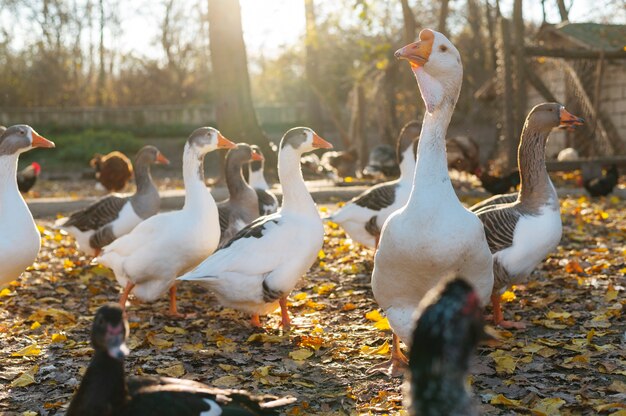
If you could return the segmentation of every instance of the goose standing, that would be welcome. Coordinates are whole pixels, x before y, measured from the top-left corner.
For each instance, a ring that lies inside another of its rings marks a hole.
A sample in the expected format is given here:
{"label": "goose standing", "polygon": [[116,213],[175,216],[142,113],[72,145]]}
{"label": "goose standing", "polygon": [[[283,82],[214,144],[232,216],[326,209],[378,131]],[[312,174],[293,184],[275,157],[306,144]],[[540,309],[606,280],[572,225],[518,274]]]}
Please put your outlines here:
{"label": "goose standing", "polygon": [[406,124],[401,131],[398,138],[396,150],[397,159],[400,167],[400,177],[396,180],[379,184],[374,186],[350,201],[327,219],[331,221],[340,224],[352,240],[371,248],[375,247],[379,238],[381,228],[389,215],[406,204],[412,187],[415,165],[415,149],[413,145],[418,139],[421,128],[421,122],[413,121]]}
{"label": "goose standing", "polygon": [[183,155],[183,176],[186,192],[184,205],[182,210],[158,214],[142,222],[129,233],[119,238],[109,245],[104,247],[101,255],[93,261],[111,268],[114,272],[117,280],[124,289],[119,302],[123,308],[131,291],[141,300],[150,302],[155,300],[169,289],[170,295],[169,315],[181,316],[177,311],[175,278],[195,266],[212,253],[217,247],[220,235],[217,207],[213,198],[204,183],[204,174],[203,161],[206,154],[219,148],[234,148],[234,144],[222,136],[217,130],[210,127],[203,127],[194,131],[187,140]]}
{"label": "goose standing", "polygon": [[[259,215],[269,215],[278,211],[278,201],[275,195],[269,190],[270,188],[264,176],[264,160],[259,161],[253,161],[249,163],[249,184],[256,191],[259,205]],[[262,156],[263,156],[260,147],[256,145],[252,145],[254,152]]]}
{"label": "goose standing", "polygon": [[278,159],[278,173],[283,192],[283,203],[279,212],[258,219],[244,228],[231,240],[193,270],[177,279],[199,281],[209,286],[223,305],[252,314],[252,324],[260,327],[259,315],[270,313],[280,305],[282,314],[282,324],[285,329],[291,328],[286,299],[301,277],[314,262],[323,244],[324,229],[316,206],[305,185],[300,166],[301,154],[320,148],[332,148],[331,144],[325,141],[309,128],[297,127],[286,132],[281,141]]}
{"label": "goose standing", "polygon": [[255,191],[244,179],[242,169],[243,166],[251,161],[262,161],[264,157],[254,152],[250,145],[243,143],[239,143],[227,153],[225,165],[225,174],[229,197],[227,200],[218,203],[219,218],[221,234],[220,245],[227,243],[236,233],[259,216],[259,204],[257,195]]}
{"label": "goose standing", "polygon": [[494,281],[493,293],[491,297],[494,323],[507,328],[524,328],[524,323],[505,321],[503,317],[500,302],[500,294],[509,286],[525,278],[543,260],[545,256],[556,248],[561,238],[562,228],[559,200],[555,189],[548,174],[545,163],[545,148],[549,134],[556,127],[566,128],[582,124],[582,120],[566,111],[562,105],[557,103],[543,103],[534,107],[527,117],[522,132],[518,152],[518,164],[521,180],[519,194],[516,201],[504,204],[488,205],[476,211],[477,215],[483,222],[488,243],[493,255]]}
{"label": "goose standing", "polygon": [[481,221],[461,204],[455,193],[448,173],[445,142],[446,132],[460,91],[462,80],[462,66],[459,53],[453,44],[442,34],[426,28],[419,33],[419,41],[408,45],[396,52],[396,57],[409,60],[426,107],[417,153],[417,160],[412,191],[406,205],[391,215],[385,223],[375,257],[372,279],[372,289],[376,300],[386,313],[393,333],[392,361],[373,367],[371,371],[379,370],[398,377],[407,360],[399,349],[399,340],[409,343],[413,327],[412,315],[424,295],[441,280],[452,275],[462,275],[472,284],[483,301],[488,301],[493,285],[492,258]]}
{"label": "goose standing", "polygon": [[129,330],[128,323],[120,306],[110,303],[99,308],[94,319],[91,332],[91,342],[94,349],[94,354],[81,383],[68,408],[67,416],[101,416],[116,415],[120,416],[163,415],[189,416],[234,415],[247,416],[276,414],[275,408],[294,402],[295,398],[279,398],[272,396],[256,396],[241,390],[225,390],[211,387],[195,381],[165,377],[153,376],[125,377],[124,360],[129,351],[125,343]]}
{"label": "goose standing", "polygon": [[37,147],[51,148],[55,147],[54,143],[44,138],[27,125],[15,125],[6,129],[0,136],[0,287],[18,278],[23,271],[34,262],[39,252],[41,241],[40,234],[36,226],[32,215],[18,189],[17,180],[17,173],[18,159],[20,154]]}
{"label": "goose standing", "polygon": [[143,147],[136,155],[134,167],[136,187],[135,194],[130,197],[111,195],[103,198],[83,209],[72,214],[68,217],[57,220],[55,226],[73,235],[80,250],[91,256],[97,256],[102,248],[133,229],[142,221],[158,213],[160,206],[160,196],[151,176],[150,165],[154,163],[169,164],[169,162],[156,147],[148,145]]}

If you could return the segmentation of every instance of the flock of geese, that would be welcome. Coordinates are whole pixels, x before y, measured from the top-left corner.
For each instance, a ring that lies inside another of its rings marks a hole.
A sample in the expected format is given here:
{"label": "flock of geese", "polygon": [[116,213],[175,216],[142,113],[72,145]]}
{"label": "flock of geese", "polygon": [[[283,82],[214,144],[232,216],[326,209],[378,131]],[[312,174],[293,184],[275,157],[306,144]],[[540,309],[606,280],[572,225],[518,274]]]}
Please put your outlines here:
{"label": "flock of geese", "polygon": [[[160,199],[149,172],[152,164],[169,162],[153,145],[142,148],[135,159],[136,193],[129,197],[109,196],[55,224],[74,236],[80,249],[113,271],[123,290],[118,304],[105,305],[98,310],[92,328],[93,359],[69,408],[68,415],[149,414],[205,415],[234,414],[271,414],[296,399],[252,395],[241,391],[224,391],[190,381],[158,377],[124,378],[123,359],[129,351],[124,342],[128,334],[125,307],[129,294],[149,303],[169,291],[171,316],[183,316],[176,307],[176,281],[194,281],[208,286],[222,305],[250,314],[253,326],[261,326],[260,317],[280,308],[283,329],[291,328],[286,298],[315,261],[324,241],[323,221],[301,175],[300,160],[305,152],[333,147],[309,128],[297,127],[285,132],[278,152],[278,174],[283,194],[281,209],[263,177],[263,156],[257,147],[233,143],[212,127],[195,129],[185,144],[183,159],[185,198],[183,209],[159,214]],[[524,323],[504,320],[499,295],[511,285],[526,277],[561,240],[561,222],[558,197],[545,168],[545,144],[553,128],[569,128],[583,123],[557,103],[539,104],[530,111],[522,131],[518,157],[521,185],[518,193],[496,196],[467,209],[456,196],[449,177],[445,145],[446,132],[460,92],[463,68],[458,50],[443,34],[424,28],[417,41],[398,50],[395,57],[409,61],[427,110],[421,123],[411,122],[403,128],[398,139],[397,154],[401,172],[398,180],[374,186],[327,218],[341,225],[353,240],[376,249],[371,283],[374,297],[388,318],[393,334],[391,360],[370,369],[394,376],[404,374],[408,365],[409,390],[405,395],[410,414],[476,414],[464,385],[470,355],[485,335],[481,305],[492,302],[494,324],[509,328],[522,328]],[[36,147],[55,147],[26,124],[8,128],[0,137],[0,285],[14,280],[36,259],[41,237],[15,182],[18,154]],[[203,163],[205,154],[220,149],[230,149],[225,160],[230,199],[217,204],[205,186]],[[400,350],[400,340],[410,348],[410,360]],[[244,181],[243,168],[249,168],[249,182]]]}

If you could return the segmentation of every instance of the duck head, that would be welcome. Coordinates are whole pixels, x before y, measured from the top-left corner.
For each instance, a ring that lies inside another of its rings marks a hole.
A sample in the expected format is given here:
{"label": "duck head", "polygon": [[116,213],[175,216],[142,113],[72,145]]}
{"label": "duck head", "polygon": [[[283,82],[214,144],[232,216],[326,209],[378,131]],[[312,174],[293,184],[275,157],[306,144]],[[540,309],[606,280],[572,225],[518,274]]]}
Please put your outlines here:
{"label": "duck head", "polygon": [[204,155],[209,152],[219,149],[231,149],[236,146],[234,143],[224,137],[217,129],[210,127],[202,127],[195,130],[189,137],[186,144],[194,151],[200,155]]}
{"label": "duck head", "polygon": [[296,127],[287,131],[281,140],[280,149],[284,149],[285,147],[289,146],[296,150],[297,153],[301,154],[318,149],[329,149],[333,148],[333,145],[323,139],[311,129],[306,127]]}
{"label": "duck head", "polygon": [[155,146],[147,145],[140,149],[135,158],[135,165],[143,163],[148,164],[169,164],[170,162]]}
{"label": "duck head", "polygon": [[524,129],[528,128],[532,128],[543,132],[548,133],[554,128],[567,129],[571,129],[584,124],[584,120],[582,118],[575,116],[568,112],[562,104],[558,103],[543,103],[535,106],[529,113],[525,122]]}
{"label": "duck head", "polygon": [[93,324],[91,334],[91,340],[94,350],[107,353],[111,357],[118,360],[123,360],[126,355],[128,355],[129,350],[125,343],[129,330],[128,322],[125,318],[123,310],[118,304],[111,303],[101,306],[96,313]]}
{"label": "duck head", "polygon": [[55,144],[40,135],[31,127],[27,125],[15,125],[6,129],[0,136],[0,155],[9,155],[22,153],[37,147],[54,148]]}
{"label": "duck head", "polygon": [[253,157],[252,161],[250,163],[250,170],[253,172],[257,172],[263,169],[264,161],[264,156],[259,146],[255,145],[251,145],[252,150],[254,154],[255,154],[257,158]]}
{"label": "duck head", "polygon": [[431,29],[424,29],[420,32],[418,41],[405,46],[395,52],[396,58],[408,60],[416,78],[420,91],[428,112],[432,113],[442,106],[447,105],[454,107],[458,98],[462,83],[463,69],[460,54],[454,45],[442,34]]}

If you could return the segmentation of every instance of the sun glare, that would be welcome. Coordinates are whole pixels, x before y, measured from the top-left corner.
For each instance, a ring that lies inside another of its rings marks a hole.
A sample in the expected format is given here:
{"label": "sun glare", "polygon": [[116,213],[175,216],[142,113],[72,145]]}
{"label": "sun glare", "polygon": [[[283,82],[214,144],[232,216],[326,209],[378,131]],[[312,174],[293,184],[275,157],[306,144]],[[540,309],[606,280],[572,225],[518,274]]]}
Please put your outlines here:
{"label": "sun glare", "polygon": [[241,0],[242,18],[243,31],[248,53],[254,55],[260,52],[267,56],[278,52],[283,45],[297,43],[305,28],[305,19],[304,2],[295,0]]}

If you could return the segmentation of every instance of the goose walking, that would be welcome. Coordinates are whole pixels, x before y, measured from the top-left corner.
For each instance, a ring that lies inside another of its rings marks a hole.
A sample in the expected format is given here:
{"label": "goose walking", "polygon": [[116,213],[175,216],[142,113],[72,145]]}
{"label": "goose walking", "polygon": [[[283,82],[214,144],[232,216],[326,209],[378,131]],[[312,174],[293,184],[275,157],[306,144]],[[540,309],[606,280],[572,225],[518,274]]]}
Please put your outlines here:
{"label": "goose walking", "polygon": [[[522,132],[518,152],[518,164],[521,180],[519,194],[514,202],[486,206],[475,211],[483,223],[488,243],[493,254],[494,284],[492,296],[493,318],[495,324],[508,328],[525,328],[523,323],[504,320],[500,302],[500,295],[508,287],[526,278],[545,256],[556,248],[561,239],[562,229],[559,200],[555,189],[548,174],[545,163],[545,148],[549,134],[556,127],[567,128],[582,124],[583,120],[569,113],[560,103],[544,103],[534,107],[527,117]],[[506,196],[500,200],[508,200]]]}
{"label": "goose walking", "polygon": [[245,181],[243,176],[242,167],[252,161],[262,161],[263,157],[254,151],[250,145],[243,143],[239,143],[227,153],[225,165],[225,174],[229,197],[227,200],[218,203],[218,208],[221,234],[220,241],[220,245],[227,243],[236,233],[259,216],[259,204],[257,195],[254,189]]}
{"label": "goose walking", "polygon": [[324,230],[317,208],[305,185],[300,166],[301,154],[320,148],[332,148],[331,144],[325,141],[309,128],[297,127],[286,132],[281,141],[278,159],[278,173],[283,192],[283,204],[279,212],[258,219],[244,228],[231,240],[193,270],[177,279],[197,281],[207,285],[215,294],[221,304],[251,314],[253,326],[260,326],[259,315],[273,312],[280,304],[284,329],[291,328],[286,299],[301,277],[314,262],[323,244]]}
{"label": "goose walking", "polygon": [[417,153],[417,160],[412,190],[407,204],[390,216],[384,225],[374,263],[372,286],[374,297],[386,314],[393,332],[392,361],[373,367],[371,371],[381,371],[394,376],[400,376],[407,360],[399,349],[399,340],[410,343],[413,326],[413,313],[423,296],[440,281],[453,275],[463,275],[474,287],[482,301],[488,301],[493,285],[492,258],[481,221],[463,206],[455,194],[448,172],[445,140],[447,128],[460,92],[463,71],[459,52],[443,34],[424,28],[419,35],[419,41],[408,45],[396,52],[396,57],[410,62],[426,107]]}
{"label": "goose walking", "polygon": [[0,135],[0,288],[18,278],[24,270],[34,262],[39,252],[41,241],[40,234],[34,222],[33,217],[18,189],[17,180],[17,169],[19,155],[36,147],[51,148],[55,147],[54,143],[41,136],[31,127],[27,125],[15,125],[6,129]]}
{"label": "goose walking", "polygon": [[156,147],[148,145],[143,147],[136,155],[134,167],[135,174],[136,188],[134,195],[127,197],[112,195],[102,198],[89,206],[72,214],[68,217],[57,220],[55,226],[71,234],[76,240],[78,248],[89,256],[97,256],[103,247],[109,244],[119,237],[128,233],[142,221],[158,213],[160,206],[160,196],[151,176],[150,165],[154,163],[161,164],[169,164],[169,162]]}
{"label": "goose walking", "polygon": [[[275,195],[270,190],[270,188],[264,176],[264,160],[254,161],[249,163],[249,184],[257,193],[259,208],[259,215],[269,215],[278,211],[278,201]],[[262,156],[264,156],[259,146],[252,145],[254,152]]]}
{"label": "goose walking", "polygon": [[217,207],[213,198],[204,183],[203,161],[206,154],[220,148],[233,148],[234,144],[222,136],[217,130],[210,127],[203,127],[194,131],[187,140],[183,155],[183,176],[186,192],[184,205],[181,210],[158,214],[142,222],[129,233],[119,238],[109,245],[103,248],[101,255],[93,261],[113,269],[118,282],[124,289],[119,302],[124,307],[128,296],[132,292],[141,300],[148,302],[154,301],[169,289],[170,301],[169,315],[181,317],[177,310],[175,278],[194,267],[216,249],[220,238],[220,233]]}
{"label": "goose walking", "polygon": [[341,225],[351,239],[361,244],[371,248],[375,247],[379,238],[381,228],[389,215],[406,204],[412,187],[416,158],[414,144],[420,136],[421,122],[413,121],[406,124],[401,131],[398,138],[396,150],[397,159],[400,167],[400,177],[396,180],[379,184],[374,186],[347,203],[327,219]]}

